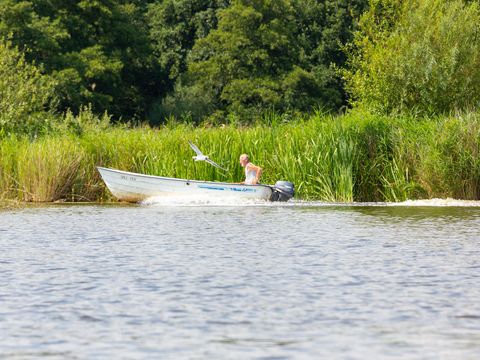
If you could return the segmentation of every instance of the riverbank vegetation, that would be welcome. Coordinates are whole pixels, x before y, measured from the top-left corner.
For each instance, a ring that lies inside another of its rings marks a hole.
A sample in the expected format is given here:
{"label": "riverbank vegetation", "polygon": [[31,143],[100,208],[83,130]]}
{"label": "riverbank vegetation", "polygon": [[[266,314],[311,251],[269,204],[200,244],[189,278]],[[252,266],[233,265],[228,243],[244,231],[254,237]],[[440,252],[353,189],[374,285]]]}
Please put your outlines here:
{"label": "riverbank vegetation", "polygon": [[[478,199],[480,175],[480,113],[466,113],[455,116],[423,118],[375,115],[358,111],[339,117],[319,113],[314,115],[285,122],[281,115],[272,114],[259,125],[244,127],[229,125],[221,127],[200,127],[179,123],[171,123],[159,129],[148,127],[108,126],[108,118],[100,119],[85,111],[76,117],[72,116],[60,132],[32,140],[27,137],[11,136],[0,141],[0,196],[5,199],[17,199],[23,201],[100,201],[111,199],[94,166],[105,166],[135,172],[174,177],[237,182],[242,180],[242,170],[238,163],[239,154],[249,152],[254,162],[264,167],[263,181],[268,184],[283,178],[294,182],[300,198],[330,201],[399,201],[416,198],[449,197],[464,199]],[[194,162],[188,140],[192,141],[228,170],[224,173],[203,162]]]}
{"label": "riverbank vegetation", "polygon": [[[243,179],[237,156],[246,151],[264,170],[263,181],[270,184],[280,179],[294,181],[300,198],[330,201],[398,201],[417,198],[448,197],[479,200],[480,102],[480,6],[478,1],[450,0],[331,0],[232,0],[84,1],[72,2],[33,0],[24,1],[6,0],[0,3],[0,200],[31,201],[99,201],[111,199],[94,166],[105,166],[129,171],[175,177],[237,182]],[[192,162],[189,139],[229,170],[223,173],[206,164]]]}

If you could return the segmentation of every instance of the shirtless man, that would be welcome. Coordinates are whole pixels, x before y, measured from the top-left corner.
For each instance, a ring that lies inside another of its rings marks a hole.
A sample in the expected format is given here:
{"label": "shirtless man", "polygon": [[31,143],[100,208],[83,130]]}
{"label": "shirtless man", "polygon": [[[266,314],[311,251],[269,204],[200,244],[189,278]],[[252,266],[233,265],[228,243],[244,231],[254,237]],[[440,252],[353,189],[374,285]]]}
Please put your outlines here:
{"label": "shirtless man", "polygon": [[259,182],[260,177],[262,173],[262,168],[251,163],[247,154],[242,154],[240,157],[240,165],[245,168],[245,181],[242,183],[251,185],[258,184]]}

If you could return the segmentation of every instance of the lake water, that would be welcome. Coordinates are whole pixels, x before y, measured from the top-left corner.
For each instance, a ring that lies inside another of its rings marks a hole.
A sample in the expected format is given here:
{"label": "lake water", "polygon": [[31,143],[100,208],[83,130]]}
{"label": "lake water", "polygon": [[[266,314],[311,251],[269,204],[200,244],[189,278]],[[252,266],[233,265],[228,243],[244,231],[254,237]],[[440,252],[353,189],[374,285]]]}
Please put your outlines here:
{"label": "lake water", "polygon": [[480,355],[480,206],[464,202],[456,206],[375,206],[371,204],[348,206],[298,202],[283,204],[218,204],[202,203],[180,204],[151,201],[143,205],[123,206],[102,205],[74,206],[59,205],[12,210],[0,212],[0,359],[11,359],[395,359],[478,359]]}

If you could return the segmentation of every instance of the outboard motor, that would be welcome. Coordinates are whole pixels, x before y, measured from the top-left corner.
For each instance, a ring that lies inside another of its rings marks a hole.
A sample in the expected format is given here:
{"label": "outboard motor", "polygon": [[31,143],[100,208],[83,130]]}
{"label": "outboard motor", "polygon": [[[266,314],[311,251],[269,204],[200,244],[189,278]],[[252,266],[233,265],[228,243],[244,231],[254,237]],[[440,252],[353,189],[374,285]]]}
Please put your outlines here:
{"label": "outboard motor", "polygon": [[281,202],[287,201],[292,198],[294,197],[294,184],[290,182],[286,181],[277,181],[273,187],[272,185],[272,194],[270,200],[273,201],[283,201]]}

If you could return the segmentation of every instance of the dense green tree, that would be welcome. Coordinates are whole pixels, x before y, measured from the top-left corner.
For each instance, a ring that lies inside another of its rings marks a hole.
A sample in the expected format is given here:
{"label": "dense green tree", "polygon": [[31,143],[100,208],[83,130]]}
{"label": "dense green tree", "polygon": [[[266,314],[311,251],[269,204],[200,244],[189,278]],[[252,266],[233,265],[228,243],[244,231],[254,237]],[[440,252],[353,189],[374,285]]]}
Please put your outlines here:
{"label": "dense green tree", "polygon": [[21,1],[13,0],[3,0],[0,4],[0,35],[9,35],[15,44],[28,49],[27,58],[40,64],[57,79],[60,109],[71,108],[75,110],[87,103],[92,103],[95,110],[99,112],[107,110],[115,115],[129,117],[143,115],[150,102],[161,94],[162,74],[153,56],[148,37],[148,27],[145,17],[146,5],[139,1],[117,0],[82,0],[78,1],[40,0]]}
{"label": "dense green tree", "polygon": [[[175,94],[163,104],[170,110],[190,111],[196,117],[221,110],[220,114],[234,113],[244,118],[271,109],[282,111],[296,110],[307,111],[315,107],[334,109],[340,107],[344,100],[342,85],[331,64],[341,65],[345,61],[340,44],[349,39],[354,17],[365,5],[365,1],[348,2],[343,1],[283,0],[234,0],[229,7],[218,12],[219,25],[205,37],[197,40],[188,58],[188,71],[177,84]],[[193,97],[197,100],[189,109],[187,99]]]}
{"label": "dense green tree", "polygon": [[[299,60],[300,66],[308,72],[310,77],[318,84],[316,95],[320,104],[324,104],[329,108],[338,108],[346,103],[346,98],[343,82],[336,69],[343,67],[346,61],[346,57],[343,49],[344,45],[351,41],[353,32],[356,28],[358,19],[368,5],[368,0],[299,0],[294,2],[296,17],[296,39],[301,49]],[[296,96],[296,102],[305,100],[305,96]],[[291,102],[291,106],[295,107],[295,102]],[[299,106],[304,109],[309,106]]]}
{"label": "dense green tree", "polygon": [[0,136],[12,133],[25,133],[34,134],[42,131],[47,128],[52,117],[47,110],[54,99],[54,89],[55,83],[51,77],[43,75],[37,67],[31,64],[26,61],[23,53],[9,41],[0,39]]}
{"label": "dense green tree", "polygon": [[277,0],[246,1],[236,0],[229,8],[219,12],[219,26],[206,37],[197,41],[191,54],[188,74],[193,82],[202,89],[204,93],[214,104],[216,108],[239,111],[243,108],[256,108],[261,109],[281,106],[281,76],[293,68],[298,50],[297,45],[294,40],[294,11],[289,0]]}
{"label": "dense green tree", "polygon": [[149,21],[150,35],[152,46],[160,64],[167,73],[170,79],[174,80],[182,73],[186,70],[186,58],[197,39],[205,37],[213,29],[217,26],[217,10],[222,9],[227,7],[230,1],[226,0],[165,0],[152,3],[148,6],[148,11],[147,16]]}
{"label": "dense green tree", "polygon": [[[349,41],[359,15],[366,5],[366,0],[77,0],[0,0],[0,36],[7,37],[24,52],[27,61],[38,65],[55,79],[58,109],[62,111],[70,108],[73,112],[90,103],[97,114],[106,110],[117,118],[143,118],[150,113],[159,121],[169,114],[188,114],[197,119],[213,114],[223,116],[231,112],[244,118],[273,109],[280,111],[308,111],[315,107],[337,109],[345,103],[343,85],[334,67],[342,67],[345,60],[342,44]],[[159,104],[159,112],[151,110]]]}
{"label": "dense green tree", "polygon": [[198,94],[195,88],[184,88],[181,84],[180,77],[186,72],[188,55],[197,40],[206,36],[212,29],[216,28],[218,22],[217,11],[226,8],[229,4],[230,0],[165,0],[154,2],[148,5],[147,17],[149,24],[151,45],[159,65],[168,78],[165,83],[163,96],[173,92],[175,96],[160,97],[150,113],[150,122],[158,123],[171,114],[181,116],[185,114],[199,116],[212,111],[211,107],[206,109],[202,94]]}
{"label": "dense green tree", "polygon": [[35,5],[32,1],[2,0],[0,3],[0,36],[4,37],[8,36],[12,41],[16,45],[26,52],[27,60],[34,60],[47,66],[52,62],[56,62],[57,54],[62,51],[62,41],[69,39],[69,34],[59,19],[54,20],[52,14],[43,15],[36,12]]}
{"label": "dense green tree", "polygon": [[478,1],[466,2],[462,0],[407,0],[402,2],[391,0],[371,0],[369,11],[363,15],[358,32],[350,49],[350,69],[344,72],[350,91],[357,103],[383,113],[414,111],[418,113],[443,113],[452,111],[478,108],[480,101],[480,7]]}

